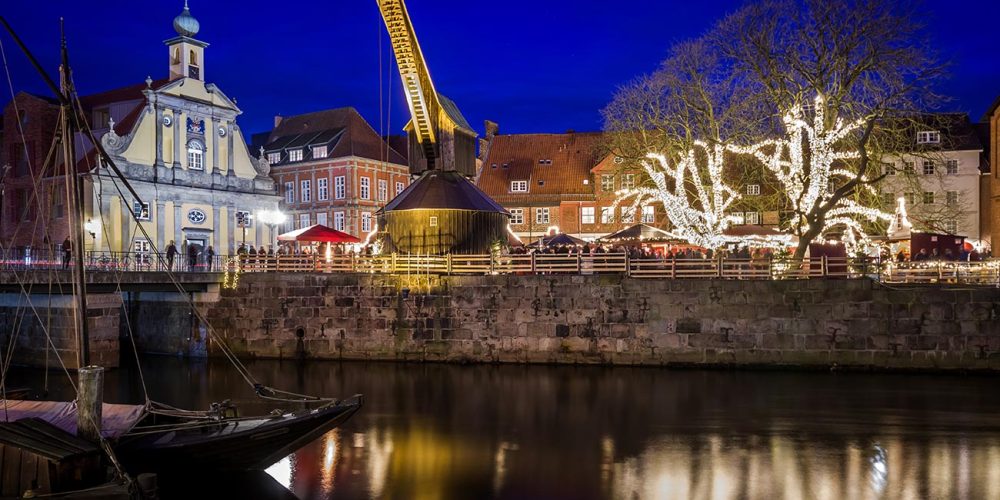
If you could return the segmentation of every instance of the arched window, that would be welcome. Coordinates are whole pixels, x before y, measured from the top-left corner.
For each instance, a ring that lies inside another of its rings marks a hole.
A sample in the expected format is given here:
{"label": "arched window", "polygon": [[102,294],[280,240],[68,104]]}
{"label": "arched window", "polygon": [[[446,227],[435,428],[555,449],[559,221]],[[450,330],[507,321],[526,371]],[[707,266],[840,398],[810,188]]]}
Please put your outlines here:
{"label": "arched window", "polygon": [[204,170],[204,153],[205,149],[204,144],[199,140],[193,139],[188,142],[188,168],[192,170]]}
{"label": "arched window", "polygon": [[197,55],[195,51],[191,49],[190,53],[189,64],[197,66],[198,64]]}
{"label": "arched window", "polygon": [[181,62],[180,48],[175,48],[173,52],[172,63],[173,64],[180,64]]}

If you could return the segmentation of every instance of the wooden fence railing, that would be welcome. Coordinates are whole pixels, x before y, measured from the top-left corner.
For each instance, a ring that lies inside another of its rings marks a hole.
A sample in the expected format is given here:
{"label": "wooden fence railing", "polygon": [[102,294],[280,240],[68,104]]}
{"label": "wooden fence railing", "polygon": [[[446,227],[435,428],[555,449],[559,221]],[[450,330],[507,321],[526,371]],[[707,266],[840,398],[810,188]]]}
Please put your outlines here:
{"label": "wooden fence railing", "polygon": [[[633,258],[624,253],[581,254],[443,255],[384,255],[342,254],[329,257],[310,255],[272,255],[200,256],[192,260],[178,253],[171,264],[164,254],[87,252],[84,264],[90,272],[124,272],[166,271],[168,267],[175,272],[292,272],[429,274],[441,275],[482,274],[556,275],[561,274],[621,274],[638,278],[712,278],[746,280],[870,277],[888,283],[956,283],[1000,285],[1000,260],[973,262],[944,261],[894,262],[865,259],[830,258],[784,259],[741,259],[735,258],[691,259]],[[61,254],[43,255],[36,253],[29,255],[0,254],[0,270],[26,271],[72,268],[72,259],[64,265]]]}

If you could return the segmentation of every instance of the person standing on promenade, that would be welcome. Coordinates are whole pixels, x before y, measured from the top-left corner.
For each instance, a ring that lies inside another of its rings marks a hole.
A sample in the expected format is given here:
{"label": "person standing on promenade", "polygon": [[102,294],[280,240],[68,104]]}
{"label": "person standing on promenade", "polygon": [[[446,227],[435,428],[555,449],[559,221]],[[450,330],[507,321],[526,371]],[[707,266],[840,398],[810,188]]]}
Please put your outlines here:
{"label": "person standing on promenade", "polygon": [[72,244],[67,235],[62,244],[62,250],[63,254],[62,263],[62,269],[68,269],[72,253]]}
{"label": "person standing on promenade", "polygon": [[213,268],[215,252],[213,246],[209,245],[206,251],[206,264],[208,272],[212,272]]}
{"label": "person standing on promenade", "polygon": [[175,258],[178,251],[174,240],[171,240],[168,245],[166,250],[167,266],[168,271],[173,271],[173,263]]}

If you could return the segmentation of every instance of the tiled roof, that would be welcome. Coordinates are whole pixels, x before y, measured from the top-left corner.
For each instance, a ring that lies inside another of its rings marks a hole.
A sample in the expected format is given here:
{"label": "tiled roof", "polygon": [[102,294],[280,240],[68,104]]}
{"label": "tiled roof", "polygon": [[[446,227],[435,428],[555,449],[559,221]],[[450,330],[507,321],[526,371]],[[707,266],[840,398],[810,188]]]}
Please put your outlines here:
{"label": "tiled roof", "polygon": [[[519,134],[495,136],[483,163],[477,186],[500,204],[509,205],[527,201],[537,202],[571,200],[591,200],[595,196],[590,172],[600,159],[598,151],[603,137],[602,133],[567,133],[563,134]],[[528,193],[510,193],[511,181],[528,181]]]}
{"label": "tiled roof", "polygon": [[[345,107],[282,118],[280,122],[270,133],[264,147],[267,152],[282,152],[282,164],[287,163],[287,149],[328,144],[327,158],[354,156],[403,165],[407,164],[405,156],[386,144],[362,116],[353,107]],[[311,151],[307,147],[302,160],[307,161],[311,159]]]}
{"label": "tiled roof", "polygon": [[[137,101],[130,111],[119,121],[115,123],[115,133],[122,137],[129,134],[135,126],[146,104],[143,92],[147,87],[145,82],[140,83],[79,97],[81,105],[88,114],[98,107],[120,102]],[[87,147],[86,151],[77,163],[78,172],[88,171],[98,164],[97,159],[98,155],[97,151],[89,141],[85,141],[80,145]],[[169,83],[169,79],[154,80],[149,87],[155,90]],[[90,126],[95,129],[105,128],[107,124],[101,124],[91,123]]]}

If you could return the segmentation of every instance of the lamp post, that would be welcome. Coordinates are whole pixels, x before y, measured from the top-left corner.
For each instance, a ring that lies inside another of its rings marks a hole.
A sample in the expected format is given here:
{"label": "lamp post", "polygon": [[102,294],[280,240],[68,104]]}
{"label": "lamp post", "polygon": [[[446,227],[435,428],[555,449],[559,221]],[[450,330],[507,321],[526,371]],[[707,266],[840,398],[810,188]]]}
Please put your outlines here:
{"label": "lamp post", "polygon": [[287,221],[287,215],[279,210],[263,210],[257,212],[257,217],[259,221],[269,226],[271,230],[271,236],[275,242],[275,246],[277,246],[277,241],[274,233],[277,226],[283,224]]}

